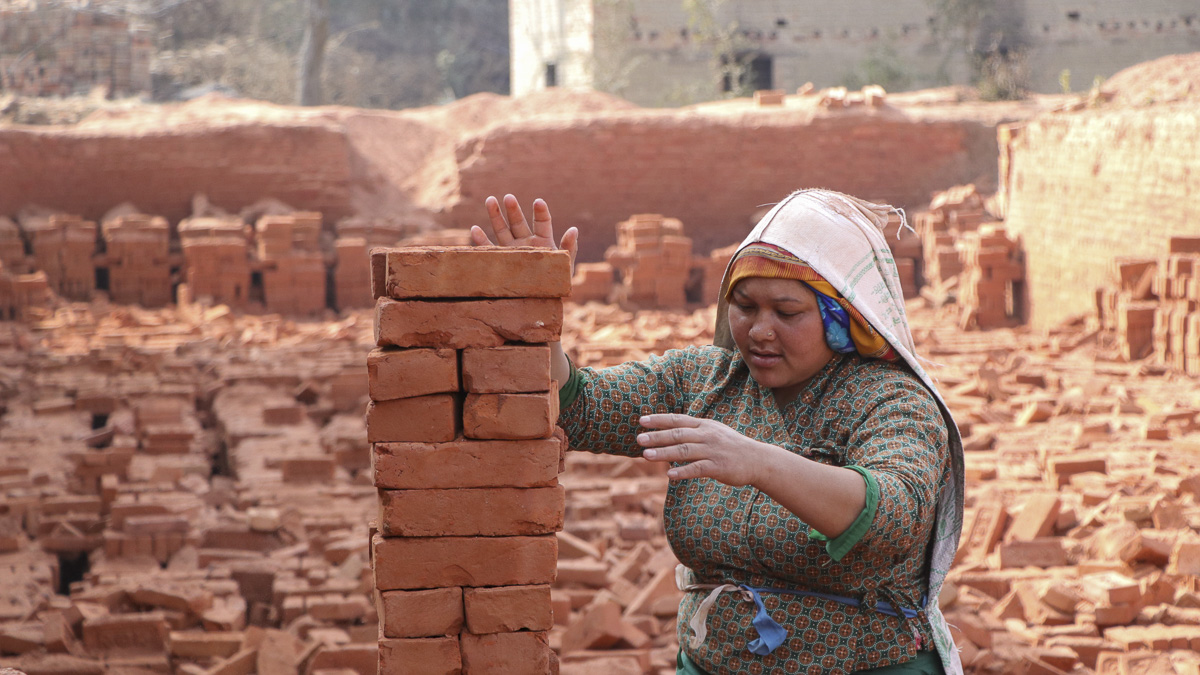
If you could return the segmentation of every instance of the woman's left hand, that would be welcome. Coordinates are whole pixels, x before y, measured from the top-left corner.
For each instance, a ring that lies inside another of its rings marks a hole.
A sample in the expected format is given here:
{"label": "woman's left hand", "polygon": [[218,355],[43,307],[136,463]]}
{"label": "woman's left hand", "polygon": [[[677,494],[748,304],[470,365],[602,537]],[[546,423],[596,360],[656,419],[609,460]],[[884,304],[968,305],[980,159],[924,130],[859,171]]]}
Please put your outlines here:
{"label": "woman's left hand", "polygon": [[649,430],[638,435],[637,441],[645,450],[642,457],[652,461],[678,462],[684,465],[670,468],[667,475],[672,480],[707,477],[732,486],[742,486],[756,483],[770,446],[745,436],[717,421],[678,414],[654,414],[640,417],[640,424]]}

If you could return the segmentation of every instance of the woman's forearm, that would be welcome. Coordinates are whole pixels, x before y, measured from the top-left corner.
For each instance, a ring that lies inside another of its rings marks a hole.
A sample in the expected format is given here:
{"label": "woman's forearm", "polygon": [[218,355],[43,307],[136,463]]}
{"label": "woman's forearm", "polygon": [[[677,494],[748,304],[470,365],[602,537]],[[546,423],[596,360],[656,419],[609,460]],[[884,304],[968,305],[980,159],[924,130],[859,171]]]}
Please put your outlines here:
{"label": "woman's forearm", "polygon": [[824,464],[803,457],[778,446],[766,445],[760,467],[760,476],[752,484],[821,534],[832,539],[842,534],[859,516],[866,504],[866,487],[863,477],[853,470]]}
{"label": "woman's forearm", "polygon": [[549,344],[551,351],[551,379],[556,381],[560,389],[565,385],[570,374],[570,364],[567,358],[560,342],[553,342]]}

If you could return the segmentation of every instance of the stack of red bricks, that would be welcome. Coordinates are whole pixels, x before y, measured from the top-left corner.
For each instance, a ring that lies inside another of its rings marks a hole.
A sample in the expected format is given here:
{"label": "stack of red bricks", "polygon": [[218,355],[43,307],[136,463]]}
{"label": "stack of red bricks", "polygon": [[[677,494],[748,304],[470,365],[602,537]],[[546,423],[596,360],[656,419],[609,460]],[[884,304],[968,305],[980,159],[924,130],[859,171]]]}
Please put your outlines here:
{"label": "stack of red bricks", "polygon": [[187,267],[185,288],[181,288],[177,300],[182,306],[203,299],[218,304],[225,304],[235,309],[244,309],[248,300],[251,281],[250,253],[243,220],[236,217],[194,217],[182,221],[178,228]]}
{"label": "stack of red bricks", "polygon": [[616,300],[625,308],[684,308],[687,303],[687,289],[692,261],[692,240],[683,235],[683,226],[679,220],[655,214],[639,214],[617,224],[617,244],[605,253],[605,260],[618,271],[620,282],[616,289]]}
{"label": "stack of red bricks", "polygon": [[965,329],[972,328],[986,329],[1016,326],[1024,321],[1024,271],[1023,254],[1017,242],[1009,238],[1004,230],[996,225],[989,224],[980,227],[977,231],[964,234],[960,240],[962,269],[959,280],[957,302],[960,307],[960,326]]}
{"label": "stack of red bricks", "polygon": [[699,268],[700,284],[699,301],[706,304],[717,303],[720,291],[720,286],[729,263],[741,244],[733,244],[722,248],[715,249],[707,256],[695,256],[693,263],[694,268]]}
{"label": "stack of red bricks", "polygon": [[1101,328],[1115,334],[1117,348],[1122,358],[1130,362],[1153,355],[1155,362],[1187,375],[1200,375],[1200,314],[1197,310],[1200,302],[1200,237],[1171,237],[1168,244],[1168,255],[1163,259],[1118,258],[1115,262],[1116,284],[1096,290],[1096,299]]}
{"label": "stack of red bricks", "polygon": [[139,304],[145,307],[155,307],[169,304],[173,300],[172,294],[169,252],[170,229],[167,221],[161,217],[137,214],[123,215],[103,223],[102,231],[105,242],[109,277],[109,293],[112,301],[123,304]]}
{"label": "stack of red bricks", "polygon": [[291,315],[308,316],[319,315],[326,306],[326,286],[324,260],[320,247],[322,214],[315,212],[298,212],[286,215],[265,215],[256,222],[257,256],[263,264],[263,286],[264,304],[268,311]]}
{"label": "stack of red bricks", "polygon": [[984,200],[973,184],[955,187],[934,195],[927,212],[920,213],[915,216],[915,228],[922,243],[922,266],[919,276],[924,284],[937,287],[944,285],[962,271],[962,265],[956,244],[961,234],[976,230],[983,223],[990,220],[984,208]]}
{"label": "stack of red bricks", "polygon": [[564,251],[459,247],[377,250],[372,253],[372,285],[377,298],[376,349],[368,360],[371,399],[366,421],[381,509],[371,550],[380,626],[379,672],[543,674],[557,667],[547,636],[553,624],[550,589],[555,577],[558,531],[563,525],[564,493],[557,480],[564,443],[556,428],[558,386],[550,377],[550,343],[560,340],[563,298],[570,292],[569,255]]}
{"label": "stack of red bricks", "polygon": [[76,216],[56,214],[45,217],[36,217],[22,223],[27,235],[31,239],[36,268],[46,274],[50,288],[58,295],[67,299],[88,301],[95,287],[95,277],[93,260],[96,250],[96,224]]}

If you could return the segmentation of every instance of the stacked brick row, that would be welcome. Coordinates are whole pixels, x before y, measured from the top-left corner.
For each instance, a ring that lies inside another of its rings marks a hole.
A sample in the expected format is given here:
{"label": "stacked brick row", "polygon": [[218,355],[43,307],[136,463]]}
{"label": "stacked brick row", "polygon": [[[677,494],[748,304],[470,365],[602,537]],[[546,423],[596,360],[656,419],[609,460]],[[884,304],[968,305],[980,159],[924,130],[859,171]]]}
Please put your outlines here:
{"label": "stacked brick row", "polygon": [[0,262],[0,320],[15,320],[25,318],[28,308],[47,306],[52,296],[46,274],[42,272],[26,274],[13,274]]}
{"label": "stacked brick row", "polygon": [[186,219],[179,224],[179,234],[186,263],[186,288],[180,288],[179,304],[183,304],[205,298],[219,304],[225,304],[235,309],[244,309],[248,301],[251,282],[250,251],[245,232],[245,223],[238,217],[194,217]]}
{"label": "stacked brick row", "polygon": [[76,216],[53,215],[43,218],[33,218],[23,226],[31,241],[35,267],[46,274],[50,289],[60,296],[70,300],[89,300],[95,288],[95,277],[93,260],[96,250],[96,224]]}
{"label": "stacked brick row", "polygon": [[605,259],[618,273],[620,282],[615,291],[616,300],[623,306],[629,308],[683,308],[687,303],[687,289],[692,261],[692,240],[684,235],[682,223],[678,219],[666,218],[657,214],[639,214],[617,224],[617,244],[605,252]]}
{"label": "stacked brick row", "polygon": [[336,309],[341,310],[368,307],[371,301],[370,262],[367,239],[360,237],[339,237],[334,243],[335,251],[334,282]]}
{"label": "stacked brick row", "polygon": [[0,10],[0,89],[28,96],[59,96],[86,92],[96,86],[102,86],[110,95],[128,95],[150,90],[150,66],[153,50],[149,35],[145,30],[132,29],[124,19],[102,11],[69,8],[42,8],[24,11]]}
{"label": "stacked brick row", "polygon": [[1096,299],[1101,328],[1115,334],[1116,347],[1124,360],[1131,361],[1153,356],[1154,362],[1188,375],[1200,375],[1200,264],[1200,237],[1171,237],[1168,242],[1168,255],[1162,259],[1119,258],[1115,262],[1116,284],[1096,290]]}
{"label": "stacked brick row", "polygon": [[320,248],[321,214],[314,212],[298,212],[287,215],[265,215],[255,224],[257,257],[264,264],[262,273],[264,304],[268,311],[287,315],[308,316],[319,315],[326,307],[324,258]]}
{"label": "stacked brick row", "polygon": [[983,225],[978,231],[966,233],[959,241],[962,269],[960,273],[957,302],[960,308],[960,326],[965,329],[970,328],[986,329],[1016,326],[1024,320],[1024,268],[1022,252],[1017,242],[1009,238],[1003,229],[995,225]]}
{"label": "stacked brick row", "polygon": [[123,304],[139,304],[145,307],[156,307],[170,304],[172,297],[169,224],[163,217],[135,214],[120,216],[101,224],[106,247],[109,275],[109,293],[112,301]]}
{"label": "stacked brick row", "polygon": [[556,576],[557,532],[563,525],[564,492],[557,479],[564,442],[556,433],[557,385],[550,377],[550,343],[560,340],[563,298],[570,292],[569,256],[566,252],[535,249],[431,247],[373,251],[372,280],[376,297],[376,349],[368,359],[370,396],[367,425],[380,508],[372,554],[379,619],[379,672],[543,674],[556,663],[548,643],[552,618],[550,586]]}

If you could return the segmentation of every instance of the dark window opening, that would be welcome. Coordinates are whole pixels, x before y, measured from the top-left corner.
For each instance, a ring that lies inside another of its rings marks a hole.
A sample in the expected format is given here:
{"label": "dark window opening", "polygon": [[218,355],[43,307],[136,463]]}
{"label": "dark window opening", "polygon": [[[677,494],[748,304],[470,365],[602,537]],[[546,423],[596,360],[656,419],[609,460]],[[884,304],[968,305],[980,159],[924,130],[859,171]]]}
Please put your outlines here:
{"label": "dark window opening", "polygon": [[557,67],[555,63],[547,63],[545,66],[545,87],[555,87],[558,85],[557,78]]}
{"label": "dark window opening", "polygon": [[99,291],[109,291],[110,285],[110,278],[109,269],[105,267],[95,267],[95,288]]}
{"label": "dark window opening", "polygon": [[58,553],[59,567],[59,574],[58,595],[70,596],[70,588],[73,583],[82,581],[90,569],[89,554],[85,551],[76,554]]}
{"label": "dark window opening", "polygon": [[105,427],[108,423],[109,415],[105,413],[97,413],[92,415],[91,426],[91,430],[99,430]]}
{"label": "dark window opening", "polygon": [[789,24],[785,18],[778,18],[775,22],[776,27],[782,28],[787,26]]}
{"label": "dark window opening", "polygon": [[1080,20],[1082,14],[1078,11],[1069,11],[1066,15],[1069,20],[1076,21]]}
{"label": "dark window opening", "polygon": [[723,73],[722,78],[722,92],[733,92],[735,88],[734,75],[737,77],[736,88],[740,92],[749,92],[761,90],[768,90],[773,88],[773,60],[770,55],[759,53],[742,53],[734,57],[722,56]]}

